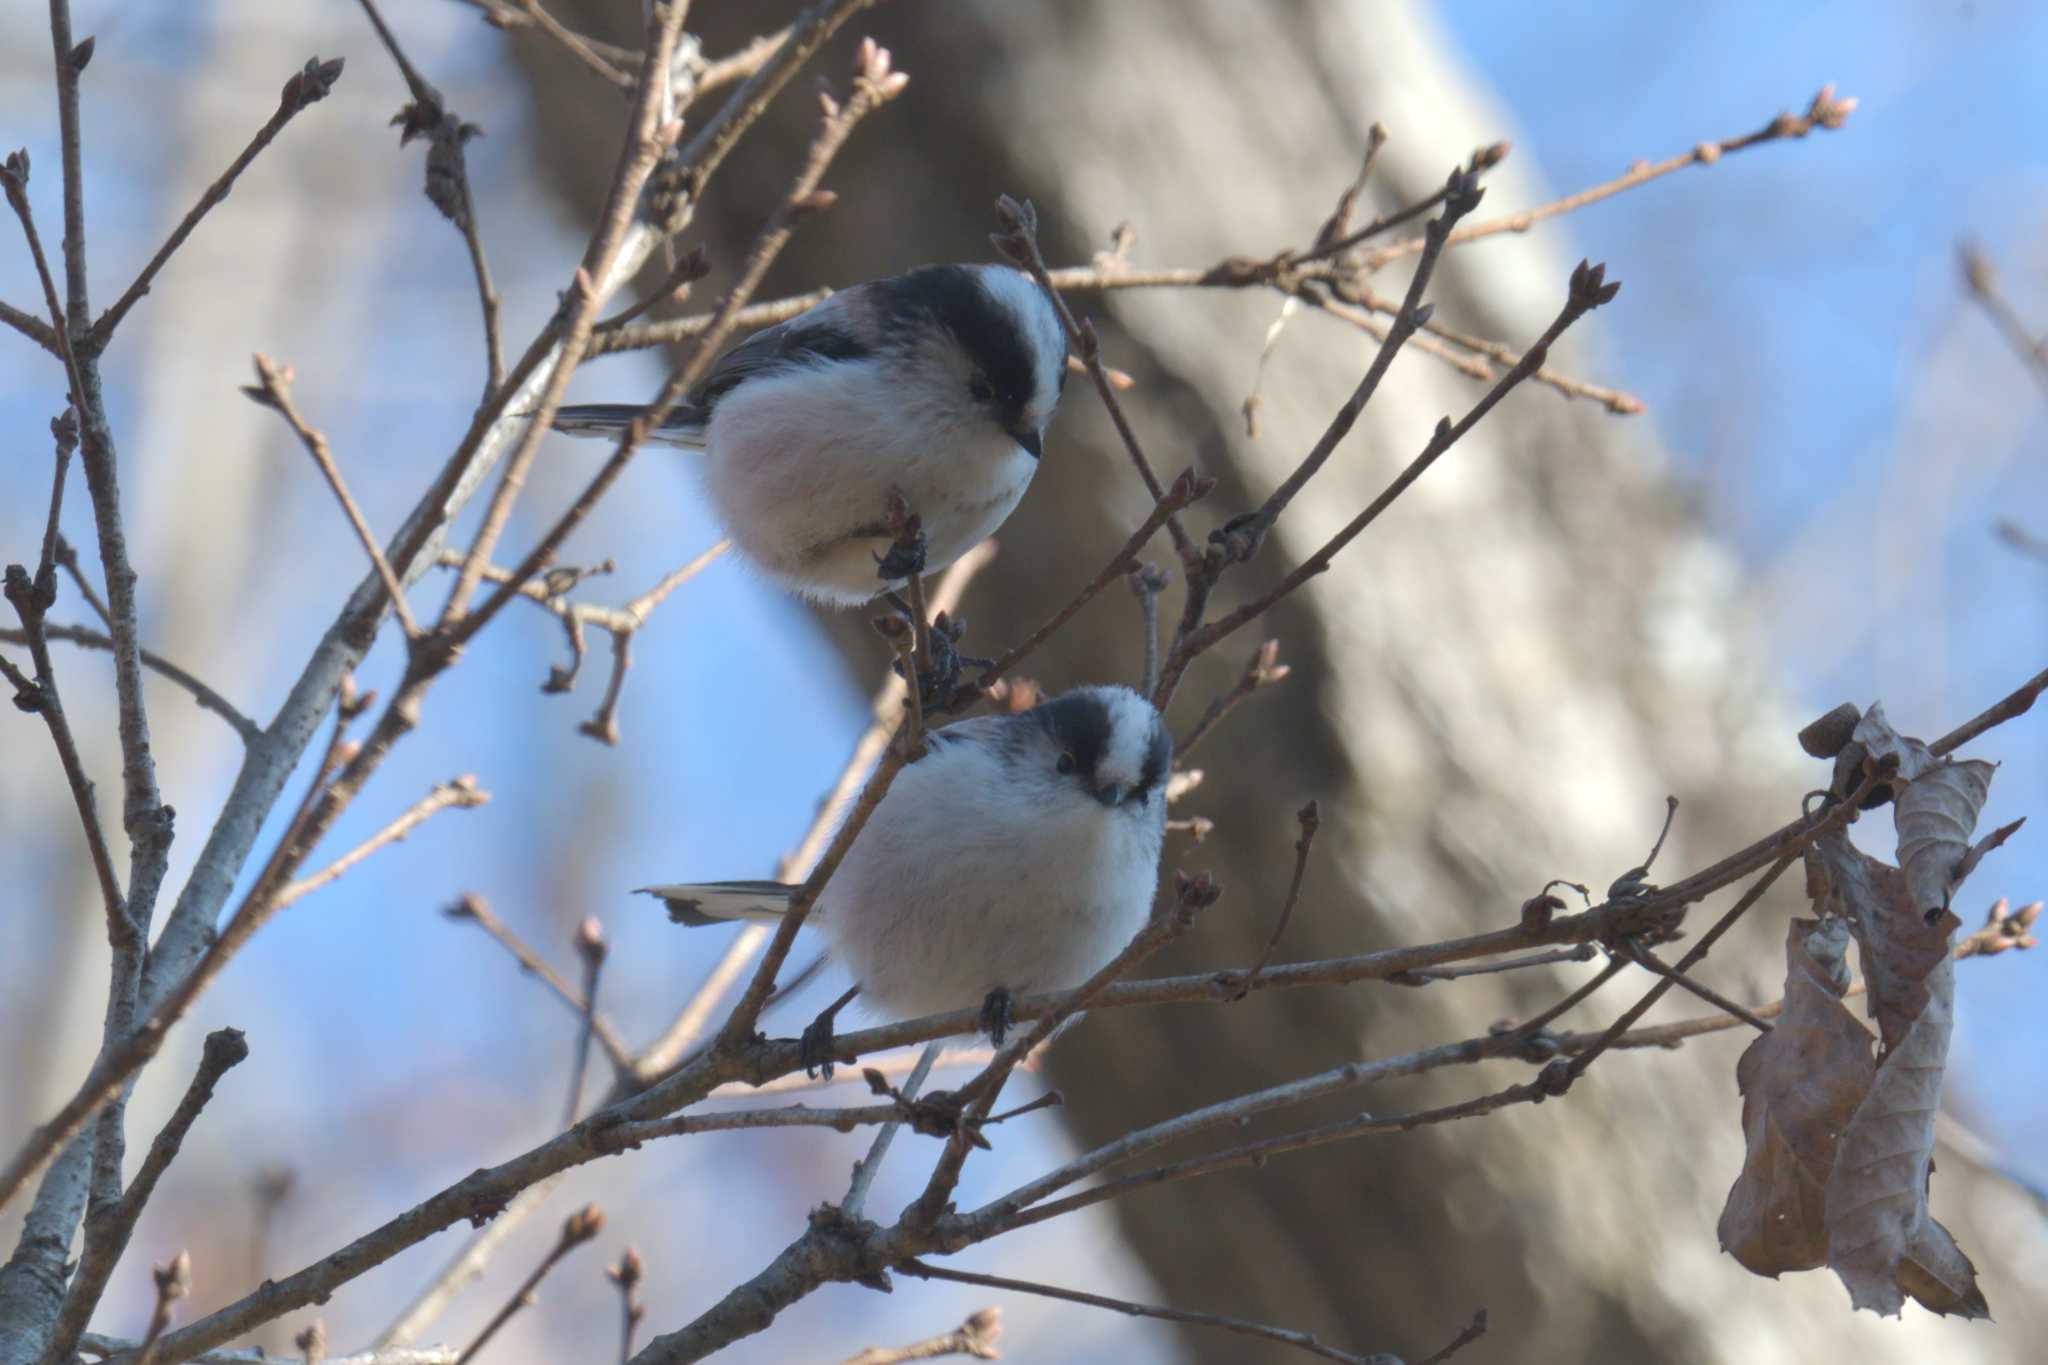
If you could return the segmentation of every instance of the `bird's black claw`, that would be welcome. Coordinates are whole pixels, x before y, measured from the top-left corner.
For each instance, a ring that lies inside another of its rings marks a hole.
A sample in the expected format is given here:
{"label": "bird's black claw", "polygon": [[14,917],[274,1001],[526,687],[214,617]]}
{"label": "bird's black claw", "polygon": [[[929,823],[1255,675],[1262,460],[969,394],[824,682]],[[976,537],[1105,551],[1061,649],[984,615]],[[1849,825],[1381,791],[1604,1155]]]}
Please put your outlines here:
{"label": "bird's black claw", "polygon": [[980,1018],[981,1028],[989,1037],[994,1046],[1001,1048],[1014,1021],[1013,1009],[1014,1001],[1011,993],[1006,987],[998,987],[989,992],[984,1001]]}
{"label": "bird's black claw", "polygon": [[829,1010],[822,1013],[802,1030],[799,1041],[799,1060],[803,1066],[807,1078],[814,1078],[821,1072],[824,1079],[829,1081],[834,1075],[836,1050],[835,1011]]}
{"label": "bird's black claw", "polygon": [[884,554],[878,558],[878,576],[886,581],[894,582],[925,572],[927,557],[927,542],[922,532],[918,532],[908,543],[897,542]]}

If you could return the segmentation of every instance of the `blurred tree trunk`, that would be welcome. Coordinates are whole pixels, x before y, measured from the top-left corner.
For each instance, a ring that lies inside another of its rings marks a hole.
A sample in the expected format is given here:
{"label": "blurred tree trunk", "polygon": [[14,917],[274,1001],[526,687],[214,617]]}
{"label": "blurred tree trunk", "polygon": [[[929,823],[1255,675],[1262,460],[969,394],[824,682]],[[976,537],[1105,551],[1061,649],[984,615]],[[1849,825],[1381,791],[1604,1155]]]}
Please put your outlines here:
{"label": "blurred tree trunk", "polygon": [[[1695,526],[1666,481],[1653,427],[1531,389],[1509,401],[1309,589],[1192,672],[1172,717],[1183,732],[1265,635],[1278,638],[1294,676],[1246,705],[1196,755],[1208,781],[1177,810],[1217,822],[1201,848],[1170,840],[1168,865],[1215,869],[1228,895],[1162,970],[1247,963],[1270,932],[1291,865],[1295,808],[1319,797],[1325,824],[1283,958],[1323,957],[1501,927],[1551,877],[1603,886],[1645,856],[1671,792],[1685,803],[1657,879],[1700,866],[1790,816],[1821,774],[1795,767],[1794,728],[1735,623],[1735,566]],[[1788,1361],[1822,1348],[1877,1361],[1923,1360],[1937,1335],[1946,1359],[2019,1359],[2030,1333],[2001,1248],[1965,1213],[1974,1182],[1945,1162],[1936,1201],[1985,1269],[2003,1333],[1854,1316],[1832,1276],[1756,1281],[1717,1252],[1714,1211],[1741,1164],[1732,1034],[1669,1053],[1610,1056],[1565,1100],[1477,1122],[1325,1149],[1117,1204],[1129,1240],[1173,1303],[1287,1323],[1356,1349],[1427,1355],[1486,1305],[1495,1331],[1472,1360]],[[764,295],[885,274],[928,260],[986,259],[996,193],[1035,199],[1054,264],[1083,261],[1128,219],[1141,265],[1190,266],[1307,243],[1354,171],[1374,119],[1392,133],[1359,218],[1421,198],[1476,146],[1515,134],[1416,7],[1160,0],[883,6],[847,34],[874,33],[913,77],[909,97],[864,128],[830,176],[839,204],[802,230]],[[1494,1018],[1537,1011],[1593,968],[1436,984],[1275,993],[1239,1006],[1115,1012],[1068,1036],[1051,1062],[1082,1142],[1265,1083],[1482,1032]],[[1260,437],[1248,441],[1239,412],[1279,302],[1269,294],[1128,293],[1082,306],[1105,321],[1108,358],[1139,380],[1127,402],[1162,474],[1192,463],[1223,482],[1191,519],[1197,533],[1256,499],[1295,463],[1363,372],[1371,343],[1319,315],[1291,321],[1264,382]],[[992,653],[1065,599],[1150,505],[1086,385],[1077,385],[1049,437],[1045,468],[968,601],[969,647]],[[1406,354],[1340,453],[1224,596],[1224,607],[1302,560],[1419,449],[1438,415],[1463,412],[1481,389],[1436,361]],[[1436,278],[1439,319],[1522,345],[1555,313],[1575,251],[1556,228],[1453,252]],[[525,43],[550,173],[579,213],[593,210],[621,111],[609,91],[538,43]],[[722,178],[698,223],[722,276],[792,171],[814,115],[794,96]],[[1113,590],[1033,662],[1048,687],[1134,677],[1140,661],[1134,604]],[[1774,997],[1792,878],[1712,960],[1712,980],[1744,998]],[[1481,1093],[1512,1074],[1496,1064],[1361,1095],[1356,1106],[1388,1113]],[[728,52],[773,21],[753,7],[701,5],[707,54]],[[1485,216],[1551,197],[1518,157],[1491,175]],[[1295,1359],[1227,1335],[1187,1335],[1191,1359]],[[858,612],[827,624],[864,679],[878,651]],[[616,5],[557,4],[588,32],[631,42]],[[1625,976],[1564,1026],[1603,1022],[1647,983]],[[1598,378],[1597,326],[1552,363]],[[819,66],[842,87],[843,50]]]}

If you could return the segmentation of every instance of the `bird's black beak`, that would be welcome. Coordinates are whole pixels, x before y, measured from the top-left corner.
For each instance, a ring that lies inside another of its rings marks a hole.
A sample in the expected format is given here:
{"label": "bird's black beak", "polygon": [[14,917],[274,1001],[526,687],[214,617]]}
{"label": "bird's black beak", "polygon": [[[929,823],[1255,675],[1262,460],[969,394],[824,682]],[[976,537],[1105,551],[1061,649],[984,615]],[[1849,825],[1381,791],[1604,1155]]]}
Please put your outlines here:
{"label": "bird's black beak", "polygon": [[1009,431],[1012,438],[1036,460],[1042,460],[1042,447],[1043,439],[1042,432],[1036,429],[1026,428]]}

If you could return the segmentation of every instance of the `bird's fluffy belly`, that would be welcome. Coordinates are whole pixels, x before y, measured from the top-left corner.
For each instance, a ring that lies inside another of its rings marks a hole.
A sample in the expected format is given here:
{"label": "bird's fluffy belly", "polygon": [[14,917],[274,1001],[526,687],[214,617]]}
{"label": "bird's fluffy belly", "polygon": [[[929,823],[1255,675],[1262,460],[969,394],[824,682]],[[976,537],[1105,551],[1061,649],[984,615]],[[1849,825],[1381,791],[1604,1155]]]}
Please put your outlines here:
{"label": "bird's fluffy belly", "polygon": [[[1151,905],[1151,878],[1156,877],[1156,835],[1150,864],[1128,844],[1148,836],[1135,820],[1099,821],[1092,837],[1013,838],[996,843],[946,842],[943,836],[926,842],[925,870],[914,885],[884,883],[878,869],[903,866],[902,855],[886,847],[900,830],[871,823],[823,894],[817,922],[871,1007],[892,1018],[908,1018],[979,1005],[998,986],[1019,995],[1077,986],[1124,947],[1143,925]],[[1144,884],[1118,885],[1112,868],[1138,868],[1148,877]]]}
{"label": "bird's fluffy belly", "polygon": [[1013,510],[1035,472],[1036,462],[999,428],[954,430],[924,446],[903,441],[904,423],[858,410],[873,386],[842,393],[829,377],[813,374],[800,381],[769,380],[744,385],[715,409],[707,441],[707,489],[724,526],[744,554],[786,587],[821,600],[858,604],[883,589],[874,564],[891,493],[899,493],[924,522],[930,569],[942,568],[995,530]]}

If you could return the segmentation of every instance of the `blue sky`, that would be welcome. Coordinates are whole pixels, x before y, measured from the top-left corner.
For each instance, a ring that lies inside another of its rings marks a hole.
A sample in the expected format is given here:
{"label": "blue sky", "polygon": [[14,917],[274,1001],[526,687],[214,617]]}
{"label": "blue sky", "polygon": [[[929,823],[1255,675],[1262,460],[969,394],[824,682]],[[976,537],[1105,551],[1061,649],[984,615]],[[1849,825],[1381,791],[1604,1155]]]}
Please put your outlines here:
{"label": "blue sky", "polygon": [[[1954,252],[1959,238],[1981,243],[2019,309],[2048,332],[2048,157],[2041,141],[2048,101],[2038,64],[2048,45],[2048,9],[2023,3],[1654,6],[1622,3],[1519,6],[1472,3],[1440,6],[1440,18],[1519,125],[1515,156],[1532,158],[1560,194],[1614,177],[1637,158],[1660,160],[1701,140],[1753,131],[1781,109],[1800,110],[1824,82],[1860,102],[1844,131],[1755,149],[1590,207],[1567,220],[1574,243],[1627,283],[1619,303],[1601,314],[1608,368],[1600,377],[1641,396],[1704,515],[1744,559],[1759,628],[1803,714],[1880,698],[1900,729],[1932,738],[2048,665],[2048,565],[2016,554],[1991,533],[1996,518],[2048,527],[2048,410],[2034,381],[1960,291]],[[2013,955],[1964,968],[1959,984],[1958,1092],[2021,1168],[2048,1178],[2048,1162],[2024,1138],[2048,1118],[2048,1087],[2036,1041],[2048,1021],[2038,960]],[[2038,711],[1989,735],[1972,753],[2004,761],[1984,823],[2002,823],[2048,805],[2048,717]],[[1974,876],[1957,908],[1971,925],[2001,891],[2018,903],[2048,894],[2048,822],[2037,817]]]}

